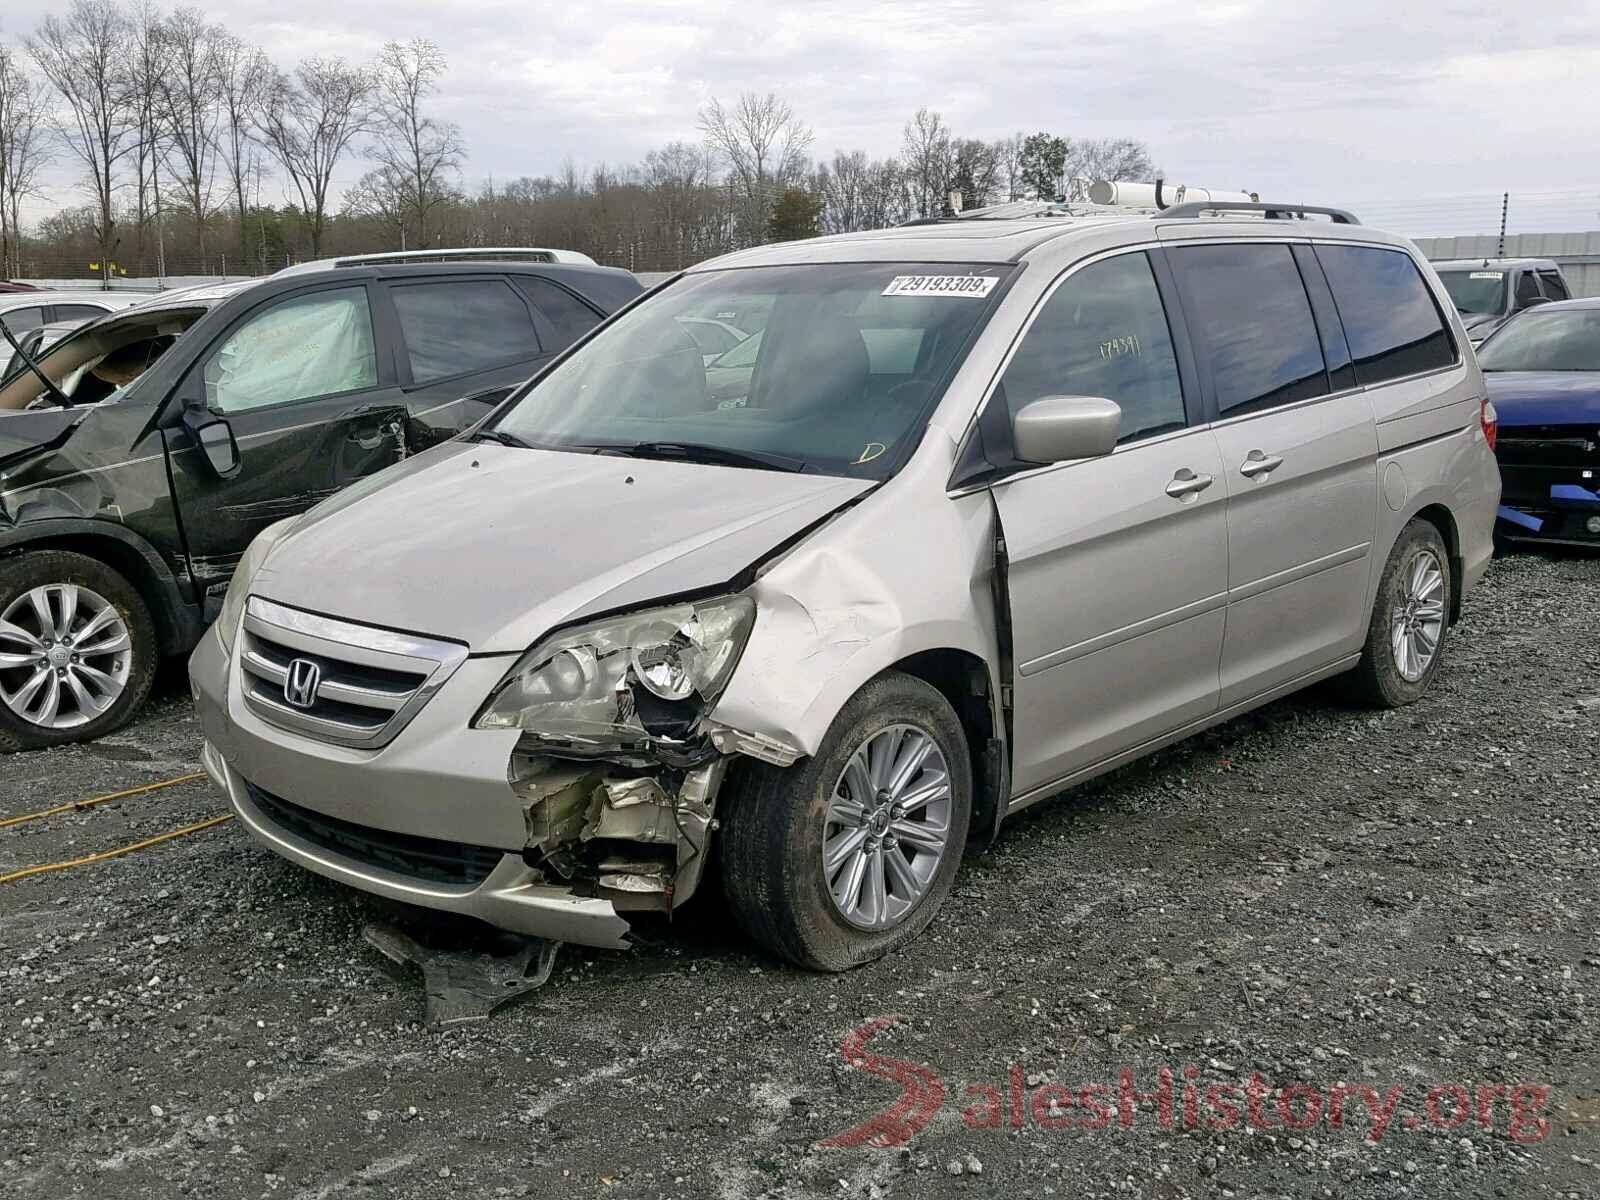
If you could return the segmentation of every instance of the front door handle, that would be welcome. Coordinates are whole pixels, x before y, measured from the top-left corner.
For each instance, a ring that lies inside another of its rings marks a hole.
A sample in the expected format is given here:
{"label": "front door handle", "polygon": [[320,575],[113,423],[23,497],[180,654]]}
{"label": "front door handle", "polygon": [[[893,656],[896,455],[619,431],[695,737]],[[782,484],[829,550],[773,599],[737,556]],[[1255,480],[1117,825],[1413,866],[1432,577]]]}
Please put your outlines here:
{"label": "front door handle", "polygon": [[1187,500],[1211,486],[1215,478],[1210,475],[1198,475],[1188,468],[1179,469],[1173,478],[1166,486],[1165,490],[1168,495],[1179,500]]}
{"label": "front door handle", "polygon": [[1259,450],[1253,450],[1248,453],[1246,460],[1239,468],[1241,474],[1248,478],[1254,478],[1267,475],[1283,464],[1282,456],[1270,456]]}

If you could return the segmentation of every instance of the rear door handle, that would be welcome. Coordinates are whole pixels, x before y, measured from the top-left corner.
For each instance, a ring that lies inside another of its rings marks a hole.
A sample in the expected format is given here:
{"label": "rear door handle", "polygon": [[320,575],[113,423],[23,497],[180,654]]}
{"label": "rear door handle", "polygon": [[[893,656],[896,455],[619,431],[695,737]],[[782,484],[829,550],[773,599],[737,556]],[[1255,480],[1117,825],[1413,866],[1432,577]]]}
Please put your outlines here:
{"label": "rear door handle", "polygon": [[1210,475],[1198,475],[1188,468],[1179,469],[1173,478],[1166,486],[1165,490],[1168,495],[1179,500],[1186,500],[1210,487],[1214,481],[1214,477]]}
{"label": "rear door handle", "polygon": [[1248,453],[1246,460],[1239,468],[1241,474],[1248,478],[1253,478],[1269,474],[1283,464],[1282,456],[1270,456],[1259,450],[1253,450]]}

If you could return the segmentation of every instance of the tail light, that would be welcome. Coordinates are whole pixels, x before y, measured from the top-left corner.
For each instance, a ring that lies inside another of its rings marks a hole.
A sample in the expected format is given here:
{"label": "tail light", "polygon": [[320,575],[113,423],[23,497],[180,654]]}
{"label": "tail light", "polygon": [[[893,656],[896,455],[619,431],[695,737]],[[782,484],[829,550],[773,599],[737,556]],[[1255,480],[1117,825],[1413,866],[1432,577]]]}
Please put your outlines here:
{"label": "tail light", "polygon": [[1491,451],[1496,450],[1498,429],[1498,416],[1495,408],[1489,399],[1483,398],[1480,405],[1480,421],[1484,436]]}

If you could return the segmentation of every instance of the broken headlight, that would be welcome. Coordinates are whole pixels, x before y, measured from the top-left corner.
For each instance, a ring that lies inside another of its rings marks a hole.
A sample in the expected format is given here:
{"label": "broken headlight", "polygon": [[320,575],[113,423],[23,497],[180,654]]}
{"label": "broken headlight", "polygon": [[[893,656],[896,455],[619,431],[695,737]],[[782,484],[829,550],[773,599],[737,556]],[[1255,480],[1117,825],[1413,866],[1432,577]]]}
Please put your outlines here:
{"label": "broken headlight", "polygon": [[615,616],[559,634],[534,647],[517,662],[479,713],[473,725],[481,729],[520,729],[536,740],[582,753],[647,749],[654,742],[681,743],[727,685],[754,621],[754,603],[748,596],[738,595]]}

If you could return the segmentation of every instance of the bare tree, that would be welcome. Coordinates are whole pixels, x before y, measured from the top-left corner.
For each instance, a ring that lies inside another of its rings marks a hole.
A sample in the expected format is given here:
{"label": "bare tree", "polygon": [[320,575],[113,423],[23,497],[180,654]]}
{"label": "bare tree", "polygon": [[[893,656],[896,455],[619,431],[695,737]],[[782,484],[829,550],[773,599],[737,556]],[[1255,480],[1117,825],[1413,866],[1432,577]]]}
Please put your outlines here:
{"label": "bare tree", "polygon": [[1023,149],[1025,135],[1019,131],[1009,137],[996,141],[992,147],[996,165],[996,189],[1005,201],[1015,201],[1023,198]]}
{"label": "bare tree", "polygon": [[112,0],[74,0],[64,17],[47,15],[29,46],[30,54],[64,103],[65,111],[57,123],[62,140],[84,168],[97,208],[96,234],[103,282],[109,284],[117,241],[114,201],[119,169],[123,159],[138,146],[135,106],[127,72],[131,34],[128,20]]}
{"label": "bare tree", "polygon": [[998,174],[998,164],[994,146],[977,139],[956,139],[951,142],[951,176],[949,184],[951,192],[960,191],[963,210],[982,207],[990,203],[995,193]]}
{"label": "bare tree", "polygon": [[196,250],[202,257],[205,252],[205,226],[211,212],[221,110],[221,83],[219,55],[225,35],[221,27],[208,23],[202,11],[181,7],[162,25],[162,37],[166,50],[165,69],[161,72],[156,89],[160,117],[171,143],[172,170],[194,221]]}
{"label": "bare tree", "polygon": [[271,83],[259,128],[268,151],[283,168],[297,194],[308,223],[312,257],[320,257],[327,224],[328,201],[333,173],[355,139],[371,129],[370,101],[373,87],[371,74],[363,68],[350,66],[340,59],[311,58],[299,65],[294,80],[279,72]]}
{"label": "bare tree", "polygon": [[1065,167],[1068,179],[1107,180],[1151,180],[1154,176],[1154,168],[1146,145],[1129,137],[1099,139],[1073,139],[1068,146]]}
{"label": "bare tree", "polygon": [[405,216],[415,225],[417,247],[426,248],[431,244],[430,217],[451,193],[450,183],[466,154],[459,127],[422,114],[422,105],[436,90],[447,63],[437,44],[419,37],[405,43],[391,41],[382,48],[376,71],[377,142],[369,155],[378,162],[385,177],[404,185]]}
{"label": "bare tree", "polygon": [[37,181],[39,172],[49,160],[49,147],[45,138],[45,99],[43,86],[26,73],[10,47],[0,46],[0,276],[21,275],[20,250],[21,225],[20,207],[23,197],[38,194]]}
{"label": "bare tree", "polygon": [[921,217],[937,216],[944,211],[951,186],[954,168],[950,131],[938,113],[923,107],[918,110],[904,128],[902,159],[917,215]]}
{"label": "bare tree", "polygon": [[141,270],[147,261],[147,241],[153,229],[155,237],[155,267],[158,275],[165,273],[163,212],[161,201],[161,175],[168,139],[158,108],[158,94],[166,68],[167,43],[163,34],[164,15],[148,0],[138,0],[129,16],[129,39],[127,69],[127,84],[135,129],[135,146],[131,153],[134,173],[134,208],[135,256]]}
{"label": "bare tree", "polygon": [[256,120],[264,110],[268,87],[273,77],[270,63],[263,52],[231,34],[223,34],[216,48],[219,117],[217,134],[218,156],[227,175],[239,221],[239,262],[244,263],[250,255],[246,227],[248,186],[252,178],[259,179],[260,172],[255,135]]}
{"label": "bare tree", "polygon": [[730,108],[713,98],[698,114],[698,124],[710,147],[728,164],[731,185],[737,204],[737,236],[743,245],[764,241],[775,196],[799,181],[806,171],[808,152],[814,133],[796,117],[789,105],[774,94],[743,93]]}

